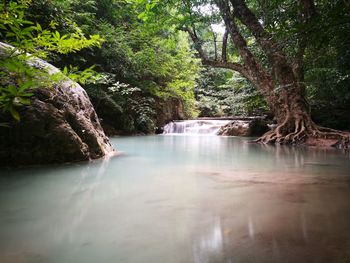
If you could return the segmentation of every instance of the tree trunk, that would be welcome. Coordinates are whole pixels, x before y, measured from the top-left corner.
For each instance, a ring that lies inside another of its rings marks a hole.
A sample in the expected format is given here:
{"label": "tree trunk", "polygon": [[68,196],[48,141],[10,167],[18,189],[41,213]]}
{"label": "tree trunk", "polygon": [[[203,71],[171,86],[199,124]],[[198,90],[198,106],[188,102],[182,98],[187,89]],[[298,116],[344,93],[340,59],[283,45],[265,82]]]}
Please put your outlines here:
{"label": "tree trunk", "polygon": [[[338,148],[349,148],[350,144],[350,137],[348,133],[343,132],[328,128],[319,126],[312,121],[307,104],[303,95],[295,91],[295,89],[289,89],[280,92],[278,98],[274,103],[273,110],[277,123],[276,127],[275,127],[256,140],[256,142],[266,143],[287,144],[300,144],[328,146],[334,146]],[[271,103],[277,96],[267,96],[266,99]]]}
{"label": "tree trunk", "polygon": [[[318,126],[311,119],[309,107],[305,97],[305,87],[303,80],[302,64],[304,51],[306,47],[306,42],[302,41],[297,55],[293,63],[288,61],[287,56],[274,40],[271,34],[266,31],[254,14],[247,6],[244,0],[215,0],[216,5],[218,6],[226,27],[225,33],[223,37],[223,42],[221,60],[219,60],[216,55],[214,60],[209,59],[202,47],[202,42],[196,32],[195,28],[185,28],[192,39],[203,64],[214,67],[230,69],[238,72],[246,78],[255,86],[256,86],[265,98],[270,109],[274,115],[277,123],[276,127],[269,131],[256,141],[264,143],[291,144],[301,144],[303,143],[328,146],[334,145],[340,148],[349,148],[350,135],[340,131]],[[246,40],[241,33],[239,27],[236,22],[238,18],[251,32],[267,57],[270,65],[270,71],[262,65],[256,56],[250,51]],[[239,54],[243,63],[231,62],[227,60],[227,46],[228,34]],[[313,13],[308,11],[313,7],[312,0],[302,0],[303,4],[307,3],[305,17],[309,18]]]}
{"label": "tree trunk", "polygon": [[[275,43],[272,36],[263,27],[255,16],[247,6],[244,0],[217,0],[216,3],[220,10],[231,40],[237,49],[244,63],[242,66],[246,71],[240,72],[257,87],[265,98],[271,110],[275,116],[277,123],[276,127],[265,134],[256,141],[266,143],[292,144],[311,143],[320,144],[322,139],[322,144],[335,145],[342,148],[348,148],[349,144],[349,134],[331,129],[318,126],[312,121],[308,104],[305,97],[305,87],[303,82],[300,82],[301,73],[294,70],[292,63],[289,63],[287,57],[277,43]],[[235,20],[237,18],[249,29],[266,55],[271,67],[271,73],[261,65],[257,58],[250,52],[245,40],[240,32]],[[302,54],[299,54],[302,62]],[[300,51],[303,52],[305,47]]]}

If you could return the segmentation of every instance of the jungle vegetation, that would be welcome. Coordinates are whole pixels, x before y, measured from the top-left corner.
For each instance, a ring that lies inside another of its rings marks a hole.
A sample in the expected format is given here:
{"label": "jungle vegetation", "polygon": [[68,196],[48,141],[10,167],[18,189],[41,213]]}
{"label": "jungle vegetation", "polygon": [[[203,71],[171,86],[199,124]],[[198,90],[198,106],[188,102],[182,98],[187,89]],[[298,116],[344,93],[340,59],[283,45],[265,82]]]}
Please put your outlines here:
{"label": "jungle vegetation", "polygon": [[278,126],[259,140],[264,142],[299,143],[311,137],[346,139],[344,134],[333,129],[350,130],[350,124],[350,30],[350,4],[345,0],[244,0],[86,0],[49,0],[35,1],[27,0],[5,1],[0,4],[0,41],[15,46],[17,50],[1,61],[0,107],[4,114],[9,113],[18,121],[20,117],[15,108],[22,104],[30,103],[31,89],[45,85],[45,81],[25,66],[23,54],[27,52],[44,59],[62,69],[63,73],[80,82],[88,93],[100,117],[121,131],[151,133],[155,130],[159,103],[173,97],[183,104],[184,118],[193,118],[197,116],[221,116],[271,114]]}

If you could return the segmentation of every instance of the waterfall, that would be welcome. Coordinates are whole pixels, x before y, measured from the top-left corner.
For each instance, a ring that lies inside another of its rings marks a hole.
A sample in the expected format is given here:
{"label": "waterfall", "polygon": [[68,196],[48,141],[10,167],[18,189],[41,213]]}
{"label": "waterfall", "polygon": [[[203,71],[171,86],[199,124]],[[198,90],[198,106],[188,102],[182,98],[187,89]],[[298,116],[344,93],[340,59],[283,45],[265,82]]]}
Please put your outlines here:
{"label": "waterfall", "polygon": [[231,122],[231,120],[187,120],[183,121],[175,121],[171,122],[164,126],[164,130],[163,134],[168,134],[175,135],[173,134],[195,135],[216,135],[220,128]]}

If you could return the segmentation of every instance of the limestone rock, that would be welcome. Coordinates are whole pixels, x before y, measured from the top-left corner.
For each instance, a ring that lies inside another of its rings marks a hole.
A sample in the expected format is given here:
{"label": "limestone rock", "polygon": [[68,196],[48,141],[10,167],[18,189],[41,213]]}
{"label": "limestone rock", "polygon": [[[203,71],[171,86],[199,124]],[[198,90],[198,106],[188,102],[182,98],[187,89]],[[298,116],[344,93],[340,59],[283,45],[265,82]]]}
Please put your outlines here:
{"label": "limestone rock", "polygon": [[218,135],[225,136],[236,136],[251,137],[260,136],[269,130],[267,122],[263,120],[257,119],[253,119],[255,120],[234,120],[228,124],[224,126],[219,130]]}
{"label": "limestone rock", "polygon": [[158,131],[155,132],[157,133],[162,133],[162,128],[163,126],[171,121],[176,120],[181,120],[185,119],[184,107],[183,103],[180,99],[171,97],[169,98],[163,99],[159,99],[159,97],[156,101],[156,109],[157,113],[156,120],[156,124]]}
{"label": "limestone rock", "polygon": [[[31,98],[31,104],[23,106],[19,109],[21,121],[17,122],[6,116],[2,116],[0,122],[8,122],[10,127],[0,127],[0,165],[11,165],[57,163],[79,161],[94,159],[101,157],[109,153],[113,152],[113,148],[103,131],[96,113],[84,89],[79,85],[68,78],[57,83],[53,83],[53,87],[36,89],[32,91],[34,94]],[[42,68],[50,74],[58,72],[59,70],[41,59],[35,59],[29,63],[36,67]],[[7,45],[1,44],[0,48],[7,47]]]}

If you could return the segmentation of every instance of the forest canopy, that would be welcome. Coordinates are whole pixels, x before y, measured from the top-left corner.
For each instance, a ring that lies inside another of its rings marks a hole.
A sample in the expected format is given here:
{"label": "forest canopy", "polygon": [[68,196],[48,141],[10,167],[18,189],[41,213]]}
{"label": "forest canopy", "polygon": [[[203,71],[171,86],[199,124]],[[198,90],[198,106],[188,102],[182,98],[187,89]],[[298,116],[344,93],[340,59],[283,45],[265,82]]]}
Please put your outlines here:
{"label": "forest canopy", "polygon": [[[50,0],[36,1],[24,0],[20,1],[4,1],[0,4],[1,20],[0,33],[1,41],[15,46],[17,51],[28,52],[35,56],[41,57],[62,69],[63,73],[80,82],[88,93],[98,114],[104,122],[116,130],[128,133],[140,132],[152,133],[161,122],[159,117],[165,104],[175,106],[183,112],[177,117],[192,118],[199,116],[217,116],[273,114],[279,124],[286,122],[279,132],[267,138],[276,140],[303,139],[304,135],[297,130],[304,126],[310,132],[326,132],[314,126],[314,121],[323,126],[341,129],[350,129],[349,105],[350,99],[350,41],[349,4],[344,0],[328,1],[310,0],[290,1],[286,0],[264,1],[211,1],[101,0],[78,1],[62,0]],[[39,84],[25,66],[10,63],[20,63],[21,57],[16,55],[16,61],[2,60],[0,107],[5,112],[10,112],[15,119],[21,119],[15,108],[30,101],[31,90]],[[14,68],[23,70],[17,74],[28,74],[26,84],[7,85],[9,73]],[[295,111],[304,111],[304,117],[294,115]],[[295,100],[295,108],[287,106],[292,103],[291,95]],[[312,121],[305,117],[311,113]]]}

